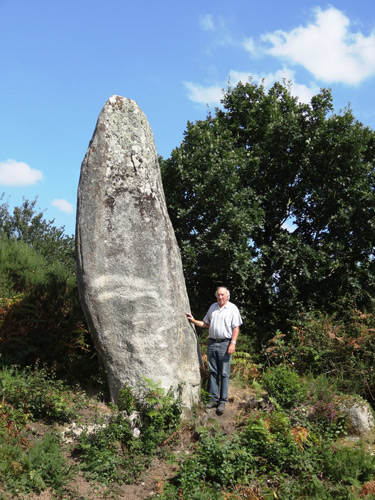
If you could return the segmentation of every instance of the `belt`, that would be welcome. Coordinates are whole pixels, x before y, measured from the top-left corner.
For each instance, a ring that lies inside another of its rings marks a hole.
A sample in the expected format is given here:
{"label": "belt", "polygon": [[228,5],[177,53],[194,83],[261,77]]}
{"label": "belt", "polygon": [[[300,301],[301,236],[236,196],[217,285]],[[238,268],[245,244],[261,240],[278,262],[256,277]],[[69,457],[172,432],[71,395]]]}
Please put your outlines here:
{"label": "belt", "polygon": [[208,340],[212,342],[219,343],[225,342],[229,342],[230,341],[229,337],[228,339],[217,339],[209,338]]}

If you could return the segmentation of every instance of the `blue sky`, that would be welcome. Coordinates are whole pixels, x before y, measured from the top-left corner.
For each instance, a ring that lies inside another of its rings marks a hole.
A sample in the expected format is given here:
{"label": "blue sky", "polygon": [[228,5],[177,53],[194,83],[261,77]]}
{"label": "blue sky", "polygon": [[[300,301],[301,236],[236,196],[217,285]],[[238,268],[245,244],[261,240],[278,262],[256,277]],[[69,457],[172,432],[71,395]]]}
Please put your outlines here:
{"label": "blue sky", "polygon": [[285,78],[292,81],[292,92],[306,103],[322,87],[331,87],[336,112],[350,104],[356,118],[365,125],[375,129],[375,3],[371,0],[337,0],[330,3],[305,0],[262,0],[205,0],[184,2],[177,0],[0,0],[0,191],[11,206],[21,204],[23,197],[31,200],[38,196],[38,205],[48,219],[55,219],[55,226],[65,226],[67,234],[74,234],[76,198],[81,164],[91,138],[99,112],[111,95],[118,94],[135,100],[147,116],[153,131],[158,152],[166,158],[181,142],[187,122],[206,118],[208,105],[212,111],[218,104],[229,77],[232,84],[252,78],[256,83],[264,79],[266,87]]}

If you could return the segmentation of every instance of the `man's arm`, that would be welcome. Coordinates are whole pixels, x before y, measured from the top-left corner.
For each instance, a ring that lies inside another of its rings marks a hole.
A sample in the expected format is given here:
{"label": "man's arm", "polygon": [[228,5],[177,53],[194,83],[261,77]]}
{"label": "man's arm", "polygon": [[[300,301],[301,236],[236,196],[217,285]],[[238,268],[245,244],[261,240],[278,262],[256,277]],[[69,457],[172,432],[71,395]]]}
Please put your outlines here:
{"label": "man's arm", "polygon": [[189,321],[196,326],[200,327],[201,328],[209,328],[209,324],[205,323],[204,321],[196,320],[190,313],[186,313],[186,315]]}
{"label": "man's arm", "polygon": [[235,327],[232,332],[232,336],[231,341],[228,347],[228,354],[233,354],[234,351],[235,353],[235,348],[236,344],[235,343],[237,340],[239,333],[240,329],[239,327]]}

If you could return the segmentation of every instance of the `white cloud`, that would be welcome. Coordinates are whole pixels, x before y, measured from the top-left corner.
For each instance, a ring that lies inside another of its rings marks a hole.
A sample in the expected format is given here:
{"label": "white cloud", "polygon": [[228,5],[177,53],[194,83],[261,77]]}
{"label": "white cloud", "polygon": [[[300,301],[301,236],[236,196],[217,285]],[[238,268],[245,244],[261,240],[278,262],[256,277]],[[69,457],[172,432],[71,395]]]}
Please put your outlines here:
{"label": "white cloud", "polygon": [[[324,11],[317,9],[315,22],[304,27],[300,26],[289,32],[280,30],[262,36],[262,40],[271,44],[271,47],[267,49],[268,54],[285,59],[294,64],[299,64],[309,71],[316,79],[329,83],[339,82],[354,85],[361,83],[364,79],[375,75],[375,34],[373,33],[367,37],[358,32],[354,33],[350,32],[350,20],[340,11],[332,7]],[[253,54],[254,50],[244,44],[243,46]]]}
{"label": "white cloud", "polygon": [[212,15],[208,14],[204,16],[202,16],[199,20],[199,22],[201,26],[204,31],[214,31],[215,27]]}
{"label": "white cloud", "polygon": [[[317,7],[314,11],[314,20],[309,24],[295,28],[288,32],[280,30],[262,35],[259,41],[250,37],[243,39],[241,43],[232,39],[230,35],[225,32],[225,23],[219,23],[214,26],[210,15],[201,18],[201,24],[208,29],[215,29],[217,46],[222,45],[233,48],[242,47],[253,57],[259,58],[271,55],[287,62],[282,68],[273,73],[256,74],[249,72],[230,71],[230,82],[234,87],[239,81],[248,82],[250,76],[252,81],[269,88],[277,81],[281,82],[284,80],[290,84],[291,93],[298,98],[300,102],[309,103],[312,97],[320,92],[320,86],[316,83],[341,83],[357,85],[367,78],[375,75],[375,31],[368,36],[358,32],[352,31],[349,18],[342,12],[337,9],[331,7],[323,10]],[[218,105],[223,95],[222,89],[227,84],[206,86],[191,82],[185,82],[189,99],[198,103],[214,105]],[[311,75],[311,80],[299,83],[296,76],[297,66],[305,68]]]}
{"label": "white cloud", "polygon": [[51,204],[53,206],[64,212],[69,213],[74,213],[74,206],[64,199],[54,199]]}
{"label": "white cloud", "polygon": [[0,185],[11,186],[25,186],[34,184],[43,178],[43,175],[41,171],[31,168],[28,164],[9,159],[4,162],[0,162]]}
{"label": "white cloud", "polygon": [[195,102],[205,104],[218,104],[223,96],[223,88],[217,85],[215,86],[205,87],[201,85],[195,84],[191,82],[184,82],[185,87],[189,90],[189,99]]}
{"label": "white cloud", "polygon": [[253,38],[250,37],[245,39],[242,45],[251,55],[258,55],[258,49],[253,39]]}

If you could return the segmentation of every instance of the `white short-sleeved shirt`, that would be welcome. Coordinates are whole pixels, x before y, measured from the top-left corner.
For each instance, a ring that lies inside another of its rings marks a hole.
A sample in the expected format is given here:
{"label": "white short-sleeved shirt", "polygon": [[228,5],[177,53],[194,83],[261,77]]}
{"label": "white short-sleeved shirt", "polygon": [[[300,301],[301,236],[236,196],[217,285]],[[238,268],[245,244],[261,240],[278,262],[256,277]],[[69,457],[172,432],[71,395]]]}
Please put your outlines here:
{"label": "white short-sleeved shirt", "polygon": [[240,313],[236,305],[228,301],[221,309],[217,302],[211,305],[203,320],[205,324],[209,324],[209,338],[218,339],[232,338],[232,333],[234,328],[239,327],[243,324]]}

